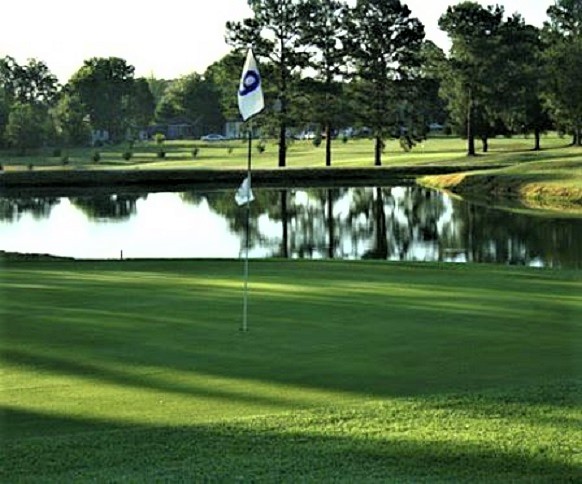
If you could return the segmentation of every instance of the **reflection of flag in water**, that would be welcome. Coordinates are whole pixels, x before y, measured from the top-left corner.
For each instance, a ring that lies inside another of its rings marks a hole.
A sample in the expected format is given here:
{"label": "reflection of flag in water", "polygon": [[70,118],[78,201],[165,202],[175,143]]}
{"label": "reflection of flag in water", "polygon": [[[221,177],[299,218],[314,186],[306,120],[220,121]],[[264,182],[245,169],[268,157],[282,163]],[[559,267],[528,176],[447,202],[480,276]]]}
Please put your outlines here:
{"label": "reflection of flag in water", "polygon": [[249,49],[243,69],[238,92],[238,104],[241,115],[244,121],[263,110],[264,106],[264,102],[260,76],[252,50],[253,49]]}
{"label": "reflection of flag in water", "polygon": [[250,185],[250,181],[249,177],[246,177],[241,184],[235,195],[236,202],[239,206],[248,203],[253,202],[254,198]]}

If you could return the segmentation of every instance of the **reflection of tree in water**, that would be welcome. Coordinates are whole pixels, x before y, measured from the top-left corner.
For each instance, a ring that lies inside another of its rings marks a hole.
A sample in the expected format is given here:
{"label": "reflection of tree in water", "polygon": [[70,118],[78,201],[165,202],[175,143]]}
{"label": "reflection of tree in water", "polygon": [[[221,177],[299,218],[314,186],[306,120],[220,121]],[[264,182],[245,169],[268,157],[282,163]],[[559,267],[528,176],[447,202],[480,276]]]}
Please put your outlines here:
{"label": "reflection of tree in water", "polygon": [[125,220],[136,214],[136,202],[141,198],[147,198],[147,194],[132,194],[130,195],[116,194],[110,195],[99,195],[88,197],[73,197],[69,199],[72,204],[79,209],[91,220]]}
{"label": "reflection of tree in water", "polygon": [[[185,202],[198,205],[206,201],[210,209],[225,218],[231,231],[241,237],[241,252],[244,247],[247,222],[247,205],[237,206],[234,197],[235,190],[227,191],[195,191],[181,193],[181,199]],[[259,190],[253,189],[254,201],[250,203],[249,248],[260,246],[270,245],[274,242],[259,230],[259,216],[266,214],[275,220],[281,220],[281,211],[278,191],[272,190]]]}
{"label": "reflection of tree in water", "polygon": [[576,221],[541,217],[532,219],[532,217],[465,203],[455,202],[455,212],[461,225],[461,236],[465,243],[467,260],[471,262],[498,262],[517,265],[526,265],[537,262],[542,262],[549,267],[581,267],[578,254],[582,254],[582,221]]}
{"label": "reflection of tree in water", "polygon": [[35,219],[47,218],[52,210],[60,201],[58,197],[36,197],[16,198],[10,197],[8,198],[0,198],[0,220],[5,221],[13,222],[19,219],[25,213],[31,213]]}
{"label": "reflection of tree in water", "polygon": [[[413,186],[408,187],[377,188],[277,190],[255,190],[256,201],[251,204],[251,247],[262,246],[274,256],[308,258],[312,257],[369,258],[408,260],[433,260],[438,261],[459,259],[475,262],[499,262],[511,264],[529,264],[538,260],[549,266],[580,267],[579,256],[582,252],[582,223],[574,223],[570,220],[531,217],[472,205],[462,201],[450,200],[442,193]],[[240,235],[243,245],[246,222],[246,208],[235,205],[232,191],[185,194],[184,199],[196,204],[206,199],[214,211],[226,217],[232,231]],[[276,236],[262,234],[259,222],[261,216],[281,225],[281,229]],[[341,213],[341,207],[348,205],[348,209]]]}

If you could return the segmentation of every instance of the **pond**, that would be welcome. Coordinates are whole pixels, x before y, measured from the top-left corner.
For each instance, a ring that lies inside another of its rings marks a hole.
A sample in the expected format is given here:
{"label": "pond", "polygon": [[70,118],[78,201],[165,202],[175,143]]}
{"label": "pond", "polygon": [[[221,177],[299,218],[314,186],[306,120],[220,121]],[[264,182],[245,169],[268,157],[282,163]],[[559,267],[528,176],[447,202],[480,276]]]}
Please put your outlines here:
{"label": "pond", "polygon": [[[578,218],[552,218],[527,215],[485,207],[454,198],[444,193],[415,186],[390,187],[253,189],[256,199],[250,206],[249,253],[250,258],[282,257],[295,258],[378,259],[412,261],[489,262],[532,266],[582,268],[582,220]],[[244,257],[247,211],[235,203],[233,190],[201,190],[184,192],[98,194],[91,196],[0,196],[0,249],[8,252],[37,253],[80,258],[237,258]]]}

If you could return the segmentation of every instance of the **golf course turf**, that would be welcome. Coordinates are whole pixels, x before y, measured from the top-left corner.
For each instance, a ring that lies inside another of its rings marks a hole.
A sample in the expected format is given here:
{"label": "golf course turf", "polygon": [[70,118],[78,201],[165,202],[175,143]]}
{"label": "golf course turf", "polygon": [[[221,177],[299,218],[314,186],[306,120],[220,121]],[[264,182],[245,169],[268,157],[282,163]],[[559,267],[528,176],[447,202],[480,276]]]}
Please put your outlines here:
{"label": "golf course turf", "polygon": [[2,374],[2,481],[160,481],[173,480],[235,482],[407,481],[570,482],[582,480],[582,421],[580,371],[582,367],[582,280],[578,271],[499,266],[365,261],[250,261],[249,332],[239,332],[242,315],[242,261],[223,260],[132,260],[120,261],[0,260],[0,303]]}

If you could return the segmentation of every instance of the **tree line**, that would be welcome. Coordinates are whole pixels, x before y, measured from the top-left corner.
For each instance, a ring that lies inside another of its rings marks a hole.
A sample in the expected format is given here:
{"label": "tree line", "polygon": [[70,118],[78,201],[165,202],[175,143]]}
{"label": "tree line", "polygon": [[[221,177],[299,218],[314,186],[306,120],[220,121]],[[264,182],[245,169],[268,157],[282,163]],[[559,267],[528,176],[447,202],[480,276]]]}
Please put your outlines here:
{"label": "tree line", "polygon": [[246,50],[251,45],[260,63],[267,109],[254,120],[264,134],[278,139],[278,166],[285,166],[292,128],[315,126],[325,139],[325,164],[332,164],[331,139],[338,129],[350,126],[365,127],[375,141],[374,160],[380,166],[386,138],[399,138],[404,149],[410,149],[425,136],[431,123],[447,124],[456,134],[466,137],[468,155],[476,154],[475,139],[480,139],[485,152],[490,138],[499,134],[534,133],[534,149],[540,149],[540,134],[549,128],[572,134],[573,144],[582,145],[582,33],[582,0],[556,0],[542,29],[527,24],[519,13],[506,17],[502,7],[467,1],[448,7],[439,20],[439,27],[449,35],[452,49],[446,53],[425,38],[424,26],[400,0],[358,0],[352,4],[340,0],[248,0],[254,15],[241,21],[226,23],[226,39],[233,51],[209,67],[204,74],[193,73],[176,80],[135,78],[133,66],[118,58],[89,58],[63,87],[43,62],[33,59],[20,66],[11,56],[0,60],[0,146],[23,151],[48,144],[67,146],[86,144],[92,130],[106,130],[114,142],[134,136],[138,128],[182,117],[205,131],[222,132],[225,120],[237,120],[236,93]]}

